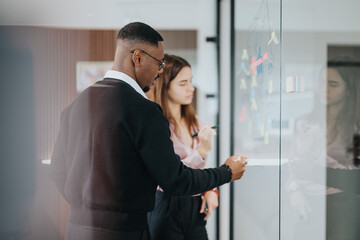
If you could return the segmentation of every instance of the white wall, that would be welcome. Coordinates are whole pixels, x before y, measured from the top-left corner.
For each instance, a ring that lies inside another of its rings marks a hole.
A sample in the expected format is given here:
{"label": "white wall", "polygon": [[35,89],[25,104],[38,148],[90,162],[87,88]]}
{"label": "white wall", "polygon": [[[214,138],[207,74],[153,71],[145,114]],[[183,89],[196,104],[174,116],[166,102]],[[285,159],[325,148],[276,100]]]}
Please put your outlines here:
{"label": "white wall", "polygon": [[[136,20],[144,21],[159,29],[186,29],[203,28],[204,21],[209,13],[209,6],[214,5],[215,1],[209,0],[112,0],[105,1],[93,0],[65,0],[61,1],[51,0],[3,0],[0,4],[0,24],[56,26],[57,27],[116,29],[129,22]],[[284,12],[284,30],[307,31],[359,31],[358,12],[360,8],[360,1],[356,0],[284,0],[283,4]],[[241,21],[236,23],[238,29],[246,30],[253,21],[253,9],[257,9],[264,0],[242,0],[236,2],[236,8],[235,13],[244,16],[240,19],[248,19],[248,22]],[[268,0],[269,4],[278,3],[280,0]],[[318,9],[318,11],[309,11],[312,9]],[[277,21],[276,16],[271,21]]]}

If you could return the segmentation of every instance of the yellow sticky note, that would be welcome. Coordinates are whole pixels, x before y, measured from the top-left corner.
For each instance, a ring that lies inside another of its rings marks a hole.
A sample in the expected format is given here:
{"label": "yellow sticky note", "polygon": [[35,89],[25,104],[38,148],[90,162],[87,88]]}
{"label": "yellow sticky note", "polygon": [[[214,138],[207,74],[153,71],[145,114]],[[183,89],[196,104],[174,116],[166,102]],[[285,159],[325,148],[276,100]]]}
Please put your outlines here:
{"label": "yellow sticky note", "polygon": [[248,54],[246,49],[243,49],[242,59],[245,60],[243,59],[248,59],[248,57],[249,59]]}
{"label": "yellow sticky note", "polygon": [[265,129],[265,125],[263,124],[261,124],[260,128],[260,132],[261,136],[264,136]]}
{"label": "yellow sticky note", "polygon": [[240,89],[247,89],[246,83],[245,79],[241,79],[240,85]]}
{"label": "yellow sticky note", "polygon": [[286,91],[287,93],[294,92],[295,92],[294,79],[294,77],[292,76],[290,76],[286,78]]}
{"label": "yellow sticky note", "polygon": [[279,41],[276,35],[275,31],[273,31],[271,35],[271,39],[269,40],[268,45],[272,42],[277,45],[278,43],[279,45]]}
{"label": "yellow sticky note", "polygon": [[257,87],[257,84],[256,77],[254,74],[252,77],[252,81],[251,86],[253,87]]}
{"label": "yellow sticky note", "polygon": [[271,80],[270,79],[268,88],[268,92],[270,95],[273,91],[273,81]]}
{"label": "yellow sticky note", "polygon": [[252,99],[251,104],[251,109],[256,110],[258,109],[257,104],[255,99]]}
{"label": "yellow sticky note", "polygon": [[269,144],[269,135],[267,131],[266,130],[264,137],[264,142],[265,144]]}

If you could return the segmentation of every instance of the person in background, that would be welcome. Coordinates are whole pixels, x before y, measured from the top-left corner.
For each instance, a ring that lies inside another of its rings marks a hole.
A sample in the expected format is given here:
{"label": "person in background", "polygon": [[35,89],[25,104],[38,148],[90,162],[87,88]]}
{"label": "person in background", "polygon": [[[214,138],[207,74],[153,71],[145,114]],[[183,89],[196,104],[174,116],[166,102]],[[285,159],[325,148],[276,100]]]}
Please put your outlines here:
{"label": "person in background", "polygon": [[[162,108],[164,115],[170,123],[171,139],[173,141],[175,153],[179,155],[182,162],[187,166],[196,169],[203,169],[206,164],[207,156],[212,147],[212,142],[213,138],[216,134],[215,130],[211,128],[211,125],[201,125],[191,105],[195,88],[192,86],[192,74],[190,64],[184,59],[178,56],[165,54],[166,65],[162,74],[147,94],[149,98],[159,104]],[[155,209],[147,215],[148,216],[151,237],[155,240],[168,239],[196,239],[203,240],[208,239],[205,226],[207,220],[212,213],[218,206],[218,193],[217,189],[213,189],[200,194],[184,197],[178,197],[169,195],[159,187],[156,193]],[[193,134],[198,132],[197,137],[192,137]]]}
{"label": "person in background", "polygon": [[[360,69],[355,60],[347,56],[340,56],[328,61],[326,88],[323,92],[326,96],[319,94],[320,99],[316,102],[313,111],[297,120],[295,126],[295,137],[294,156],[291,162],[291,172],[289,186],[291,203],[298,211],[302,219],[310,220],[310,215],[319,215],[319,209],[309,207],[319,200],[326,188],[326,240],[347,239],[351,240],[360,239],[360,191],[359,144],[358,139],[360,131]],[[318,113],[323,111],[326,104],[326,127],[322,124],[325,119],[319,118]],[[326,187],[322,178],[319,173],[326,167]],[[319,143],[323,142],[323,137],[326,137],[326,153]]]}
{"label": "person in background", "polygon": [[143,240],[150,239],[147,220],[147,212],[152,211],[154,207],[156,189],[158,185],[170,195],[190,195],[207,191],[225,183],[241,178],[245,170],[246,161],[239,156],[230,156],[221,167],[201,170],[185,167],[175,153],[170,137],[169,124],[158,104],[148,100],[145,94],[159,77],[165,65],[162,38],[158,32],[144,23],[134,22],[123,27],[118,33],[114,64],[111,70],[106,73],[103,80],[99,81],[82,92],[61,114],[60,128],[54,148],[50,168],[50,176],[58,189],[70,205],[71,213],[67,224],[65,236],[65,240],[130,240]]}
{"label": "person in background", "polygon": [[353,58],[346,56],[341,56],[328,61],[327,78],[327,169],[326,232],[326,237],[328,240],[337,239],[360,239],[360,170],[359,161],[360,157],[357,150],[360,147],[355,140],[360,134],[360,67]]}

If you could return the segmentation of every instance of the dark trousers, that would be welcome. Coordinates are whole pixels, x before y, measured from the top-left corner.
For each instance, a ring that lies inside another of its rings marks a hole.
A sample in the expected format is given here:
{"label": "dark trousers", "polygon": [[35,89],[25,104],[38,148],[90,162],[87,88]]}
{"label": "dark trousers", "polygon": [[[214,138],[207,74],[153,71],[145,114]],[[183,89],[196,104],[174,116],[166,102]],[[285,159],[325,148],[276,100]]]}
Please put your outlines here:
{"label": "dark trousers", "polygon": [[67,224],[65,236],[65,240],[150,240],[150,236],[148,230],[149,229],[138,231],[114,231],[100,228],[70,223],[72,222],[68,222]]}
{"label": "dark trousers", "polygon": [[342,193],[327,195],[327,201],[326,208],[327,206],[326,219],[326,240],[360,240],[360,198],[355,194],[346,193]]}
{"label": "dark trousers", "polygon": [[163,192],[157,190],[156,196],[155,207],[153,211],[148,214],[148,219],[151,238],[153,240],[208,240],[206,229],[205,227],[206,223],[204,220],[205,214],[199,214],[202,200],[200,196],[196,197],[173,197],[169,196]]}

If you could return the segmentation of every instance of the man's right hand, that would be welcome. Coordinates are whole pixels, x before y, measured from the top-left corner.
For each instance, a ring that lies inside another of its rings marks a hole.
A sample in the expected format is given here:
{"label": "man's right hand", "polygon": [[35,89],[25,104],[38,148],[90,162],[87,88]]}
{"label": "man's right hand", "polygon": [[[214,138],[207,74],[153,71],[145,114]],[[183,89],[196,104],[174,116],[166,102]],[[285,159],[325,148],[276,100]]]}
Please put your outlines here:
{"label": "man's right hand", "polygon": [[239,155],[235,155],[228,158],[224,163],[224,164],[229,166],[232,171],[232,177],[231,181],[234,181],[240,179],[243,175],[245,171],[247,162],[247,158]]}

